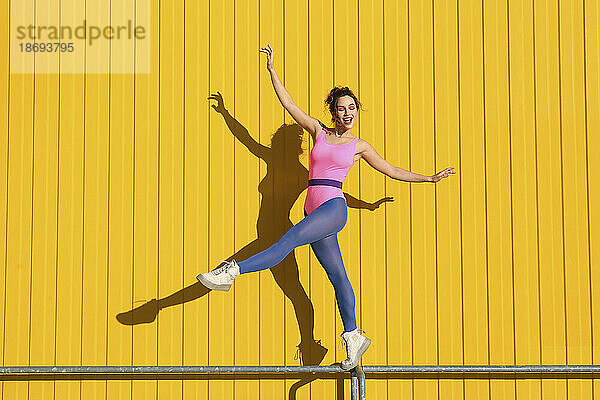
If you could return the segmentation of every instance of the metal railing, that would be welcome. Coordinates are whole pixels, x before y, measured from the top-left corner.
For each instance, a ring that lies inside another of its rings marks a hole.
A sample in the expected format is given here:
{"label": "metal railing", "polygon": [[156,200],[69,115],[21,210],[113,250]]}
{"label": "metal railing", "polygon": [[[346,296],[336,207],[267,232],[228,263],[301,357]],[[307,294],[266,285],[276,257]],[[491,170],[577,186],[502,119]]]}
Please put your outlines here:
{"label": "metal railing", "polygon": [[[123,375],[129,376],[132,380],[142,376],[146,379],[153,376],[159,378],[170,375],[195,374],[203,375],[212,374],[255,374],[259,376],[265,374],[271,375],[286,374],[349,374],[337,366],[73,366],[69,367],[53,366],[23,366],[19,367],[0,367],[0,381],[21,380],[25,377],[34,379],[42,376],[48,379],[54,379],[76,375],[83,376],[108,375],[119,375],[121,380]],[[575,374],[579,377],[597,378],[596,374],[600,374],[600,365],[454,365],[442,366],[438,365],[424,366],[371,366],[357,367],[349,372],[351,381],[351,400],[366,400],[366,374],[384,374],[384,378],[389,378],[388,374],[439,374],[435,378],[442,379],[447,375],[465,374],[486,375],[491,379],[493,374],[540,374],[539,378],[549,377],[556,379],[558,375],[565,375],[567,379],[571,374]]]}

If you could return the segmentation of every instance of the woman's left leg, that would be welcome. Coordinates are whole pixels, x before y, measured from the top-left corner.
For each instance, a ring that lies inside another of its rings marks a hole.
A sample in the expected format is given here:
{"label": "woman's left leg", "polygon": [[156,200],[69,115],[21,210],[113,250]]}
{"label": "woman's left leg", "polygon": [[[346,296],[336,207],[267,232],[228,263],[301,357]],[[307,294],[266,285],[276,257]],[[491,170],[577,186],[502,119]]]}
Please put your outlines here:
{"label": "woman's left leg", "polygon": [[317,258],[325,270],[330,281],[334,288],[339,311],[344,325],[345,332],[351,332],[357,328],[355,312],[355,296],[350,282],[347,276],[338,242],[337,234],[333,234],[310,244]]}
{"label": "woman's left leg", "polygon": [[345,331],[341,336],[346,345],[346,349],[347,359],[341,361],[341,368],[345,370],[349,370],[355,367],[364,353],[370,345],[371,340],[361,334],[357,328],[355,313],[355,298],[343,264],[336,233],[311,244],[315,254],[326,271],[329,278],[334,287],[339,310],[344,326]]}

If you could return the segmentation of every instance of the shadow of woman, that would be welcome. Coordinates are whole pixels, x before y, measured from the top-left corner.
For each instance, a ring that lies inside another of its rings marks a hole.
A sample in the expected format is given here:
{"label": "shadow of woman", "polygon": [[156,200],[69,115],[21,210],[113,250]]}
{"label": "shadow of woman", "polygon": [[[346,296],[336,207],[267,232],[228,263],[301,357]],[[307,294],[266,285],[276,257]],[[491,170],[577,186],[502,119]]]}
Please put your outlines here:
{"label": "shadow of woman", "polygon": [[[218,102],[212,106],[215,111],[222,115],[230,131],[253,154],[267,163],[267,173],[257,187],[262,196],[257,223],[257,238],[226,259],[244,260],[266,249],[279,240],[293,225],[289,215],[292,207],[300,195],[308,186],[308,170],[300,163],[299,156],[303,152],[302,145],[303,130],[298,124],[284,124],[273,134],[270,147],[264,146],[253,139],[246,128],[227,111],[221,94],[217,92],[208,98]],[[301,340],[298,348],[302,365],[320,365],[328,350],[314,339],[314,308],[299,279],[299,271],[294,250],[281,263],[269,269],[278,285],[293,305],[300,332]],[[200,298],[209,293],[210,289],[197,282],[163,298],[152,300],[134,309],[118,314],[115,318],[124,325],[133,325],[153,322],[160,310]],[[348,207],[375,210],[382,202],[393,201],[391,197],[383,198],[374,203],[364,202],[344,193]]]}

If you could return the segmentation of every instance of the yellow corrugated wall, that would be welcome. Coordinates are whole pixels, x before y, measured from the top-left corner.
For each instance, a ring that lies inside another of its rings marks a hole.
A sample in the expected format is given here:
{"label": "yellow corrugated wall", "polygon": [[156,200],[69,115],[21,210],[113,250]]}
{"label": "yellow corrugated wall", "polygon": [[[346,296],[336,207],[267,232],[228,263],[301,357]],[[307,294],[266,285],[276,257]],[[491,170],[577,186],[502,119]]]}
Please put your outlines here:
{"label": "yellow corrugated wall", "polygon": [[[277,72],[301,109],[325,122],[330,120],[322,102],[333,85],[350,85],[365,105],[353,133],[370,142],[389,163],[427,176],[453,165],[458,173],[436,184],[396,182],[361,161],[349,172],[344,191],[368,204],[392,196],[375,210],[350,208],[346,227],[338,235],[346,267],[356,295],[358,323],[374,341],[362,362],[369,365],[456,364],[591,364],[600,361],[600,181],[597,171],[600,166],[600,6],[597,0],[452,0],[342,0],[153,1],[150,10],[140,7],[137,12],[151,12],[151,74],[9,74],[9,29],[0,30],[0,298],[2,365],[299,365],[295,355],[301,337],[317,340],[328,349],[323,366],[344,359],[338,343],[342,328],[332,287],[309,245],[299,248],[275,269],[241,276],[229,293],[206,293],[195,281],[196,274],[215,267],[221,258],[245,259],[270,245],[302,217],[310,142],[305,132],[301,155],[297,156],[294,127],[282,127],[283,141],[273,145],[270,138],[282,125],[292,123],[274,94],[259,46],[272,44]],[[75,381],[1,381],[2,399],[333,399],[340,394],[334,380],[243,380]],[[367,379],[369,399],[599,399],[600,385],[591,379]],[[44,17],[76,26],[83,19],[108,22],[115,13],[132,14],[135,1],[20,0]],[[117,67],[135,71],[140,51],[103,41],[99,52],[74,61],[80,72],[92,65],[108,72]],[[219,90],[233,119],[224,119],[206,98]],[[9,27],[10,1],[1,0],[2,26]]]}

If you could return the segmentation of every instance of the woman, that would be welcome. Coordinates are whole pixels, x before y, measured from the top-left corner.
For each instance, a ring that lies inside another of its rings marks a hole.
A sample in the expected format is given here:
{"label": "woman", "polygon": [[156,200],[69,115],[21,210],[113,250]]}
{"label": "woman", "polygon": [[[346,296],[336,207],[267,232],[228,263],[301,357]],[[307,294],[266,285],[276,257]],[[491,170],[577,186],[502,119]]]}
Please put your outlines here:
{"label": "woman", "polygon": [[198,275],[197,279],[210,289],[228,291],[237,275],[266,269],[278,264],[296,247],[310,243],[314,253],[326,272],[334,288],[339,311],[344,325],[344,331],[341,336],[345,344],[347,359],[341,362],[342,369],[349,370],[355,367],[371,342],[357,328],[355,313],[355,296],[344,267],[336,234],[345,226],[347,218],[347,204],[341,187],[349,170],[357,160],[363,158],[375,169],[395,179],[413,182],[437,182],[454,172],[452,166],[433,176],[418,175],[393,166],[383,159],[368,142],[353,136],[351,129],[355,123],[360,102],[348,87],[332,89],[326,100],[335,126],[328,128],[302,111],[294,102],[275,72],[273,51],[269,45],[259,51],[267,54],[267,66],[274,89],[281,103],[297,123],[313,137],[314,146],[310,154],[309,185],[304,206],[304,219],[294,226],[269,248],[239,263],[233,260],[212,271]]}

